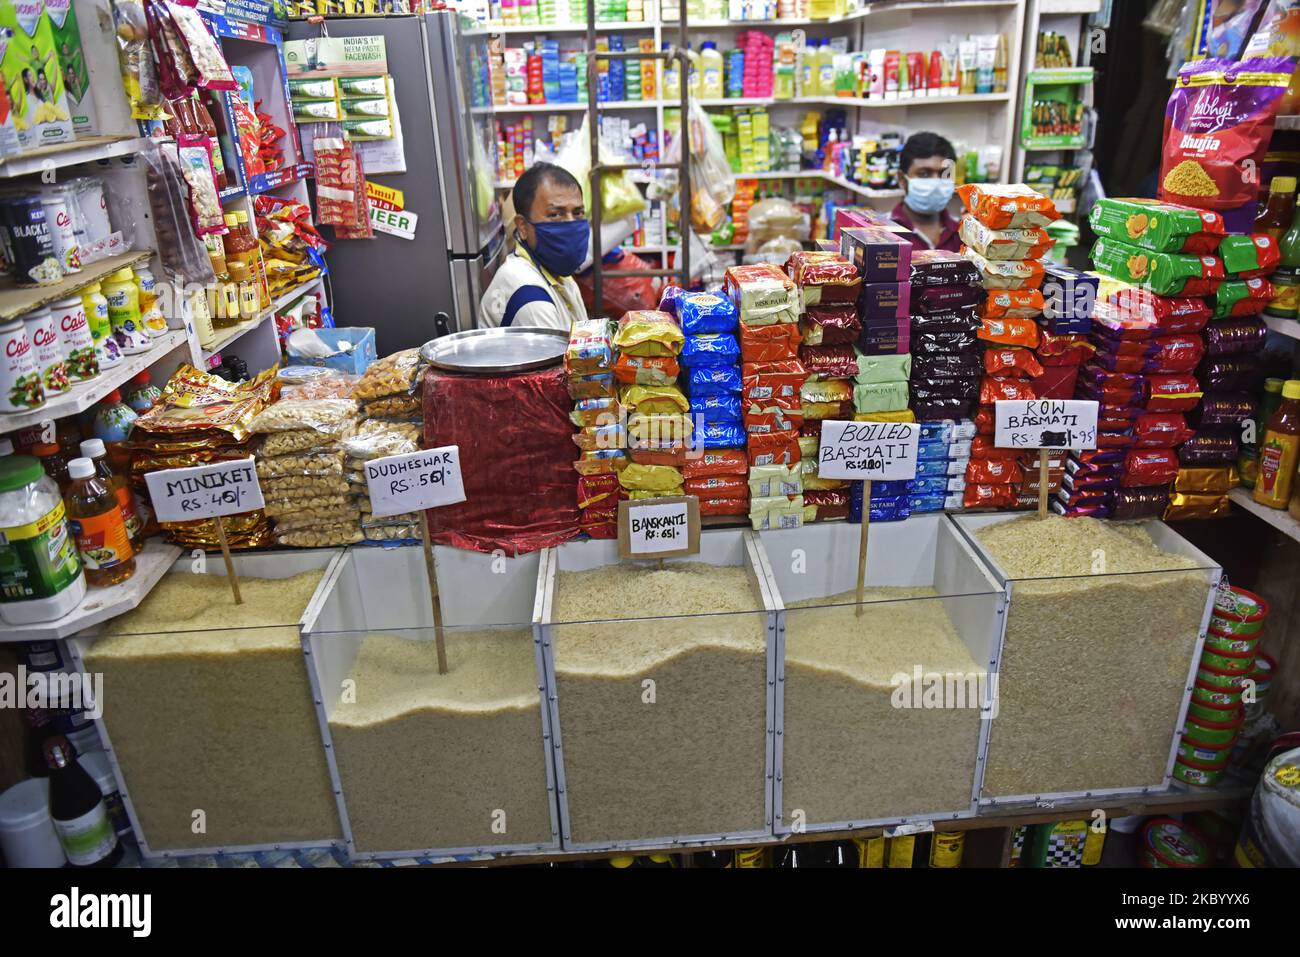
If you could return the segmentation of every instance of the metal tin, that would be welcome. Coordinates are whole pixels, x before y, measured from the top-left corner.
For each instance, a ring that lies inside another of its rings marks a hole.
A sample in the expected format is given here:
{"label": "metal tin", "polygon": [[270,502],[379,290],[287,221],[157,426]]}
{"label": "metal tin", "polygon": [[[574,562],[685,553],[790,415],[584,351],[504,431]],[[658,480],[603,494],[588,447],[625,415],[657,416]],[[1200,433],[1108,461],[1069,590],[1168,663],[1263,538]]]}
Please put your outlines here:
{"label": "metal tin", "polygon": [[90,330],[83,302],[80,297],[73,296],[53,303],[50,307],[57,328],[68,376],[73,381],[83,381],[96,378],[100,373],[94,340]]}
{"label": "metal tin", "polygon": [[65,274],[81,272],[81,265],[76,227],[74,222],[75,196],[68,188],[55,188],[42,193],[40,199],[53,246],[54,254]]}
{"label": "metal tin", "polygon": [[68,392],[71,386],[56,324],[49,308],[41,308],[24,315],[23,320],[32,348],[34,358],[46,396],[53,396]]}
{"label": "metal tin", "polygon": [[37,286],[55,282],[62,278],[63,272],[54,251],[54,247],[44,208],[39,197],[31,195],[17,195],[6,199],[0,209],[9,237],[12,256],[12,273],[18,286]]}
{"label": "metal tin", "polygon": [[430,366],[443,371],[484,374],[505,374],[543,368],[556,364],[562,359],[568,342],[568,334],[562,330],[505,327],[501,328],[466,330],[431,340],[421,347],[420,354]]}

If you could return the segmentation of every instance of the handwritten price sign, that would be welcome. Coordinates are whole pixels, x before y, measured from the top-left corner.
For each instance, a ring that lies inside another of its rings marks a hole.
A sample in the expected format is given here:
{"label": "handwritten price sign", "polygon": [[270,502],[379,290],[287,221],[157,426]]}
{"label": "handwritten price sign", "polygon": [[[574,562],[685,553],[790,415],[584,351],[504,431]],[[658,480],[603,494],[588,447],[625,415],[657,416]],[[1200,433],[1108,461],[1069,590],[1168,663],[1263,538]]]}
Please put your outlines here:
{"label": "handwritten price sign", "polygon": [[253,459],[249,458],[195,467],[164,470],[146,474],[145,480],[156,515],[160,521],[175,522],[214,518],[247,512],[263,507],[264,502]]}
{"label": "handwritten price sign", "polygon": [[919,427],[914,423],[824,421],[822,427],[818,464],[818,476],[829,479],[872,480],[893,480],[914,479],[916,474]]}
{"label": "handwritten price sign", "polygon": [[623,501],[619,503],[618,525],[620,558],[625,559],[674,557],[698,553],[700,524],[698,498],[693,496],[676,496],[639,502]]}
{"label": "handwritten price sign", "polygon": [[466,500],[459,462],[458,446],[447,446],[434,449],[379,458],[365,463],[365,474],[374,517],[381,517],[460,503]]}
{"label": "handwritten price sign", "polygon": [[1083,450],[1096,448],[1097,436],[1098,402],[1089,400],[1042,400],[1007,400],[995,402],[995,446],[1001,448],[1038,449],[1043,448]]}

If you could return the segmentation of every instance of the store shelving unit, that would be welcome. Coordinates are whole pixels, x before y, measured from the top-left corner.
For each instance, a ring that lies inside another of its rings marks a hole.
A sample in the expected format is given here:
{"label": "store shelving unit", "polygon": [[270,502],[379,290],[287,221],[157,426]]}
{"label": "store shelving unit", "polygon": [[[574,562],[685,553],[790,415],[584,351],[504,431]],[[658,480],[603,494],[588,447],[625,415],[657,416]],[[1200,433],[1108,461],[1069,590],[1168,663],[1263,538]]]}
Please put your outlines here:
{"label": "store shelving unit", "polygon": [[1238,487],[1229,492],[1229,497],[1233,503],[1276,529],[1295,541],[1300,542],[1300,521],[1293,518],[1286,509],[1275,509],[1259,504],[1253,500],[1250,488]]}
{"label": "store shelving unit", "polygon": [[106,588],[88,588],[84,599],[75,610],[57,620],[29,625],[6,625],[0,631],[0,642],[55,640],[69,637],[137,607],[181,554],[182,548],[150,540],[136,559],[136,569],[132,577],[117,585]]}
{"label": "store shelving unit", "polygon": [[[852,132],[875,133],[898,129],[909,133],[932,127],[969,144],[997,143],[1003,150],[1002,182],[1008,180],[1016,127],[1024,26],[1024,3],[1013,0],[929,0],[925,2],[866,2],[845,15],[821,20],[803,19],[692,21],[687,25],[693,48],[710,39],[726,50],[737,31],[755,30],[778,32],[800,29],[811,39],[847,35],[850,49],[929,49],[953,35],[1005,32],[1008,40],[1008,89],[1002,93],[881,100],[843,97],[751,98],[697,99],[708,110],[758,106],[772,111],[773,124],[793,125],[807,108],[840,108],[848,111],[848,126]],[[788,176],[737,173],[737,178],[793,179],[820,175],[827,187],[841,189],[857,200],[887,210],[903,196],[899,190],[875,190],[817,171],[802,171]],[[485,26],[485,32],[505,35],[510,45],[518,45],[519,38],[584,32],[581,24],[557,26]],[[597,24],[598,35],[653,30],[656,50],[676,32],[676,20],[664,20],[653,24]],[[672,101],[652,100],[600,104],[600,110],[653,112],[662,144],[666,110],[674,109]],[[504,115],[526,113],[541,116],[584,108],[576,104],[534,104],[492,108]],[[663,254],[665,263],[675,244]],[[662,90],[662,72],[656,86]],[[497,187],[509,188],[504,179]]]}
{"label": "store shelving unit", "polygon": [[0,177],[9,178],[44,172],[90,162],[135,154],[141,149],[145,142],[143,138],[129,133],[102,135],[77,139],[73,142],[46,146],[18,155],[0,158]]}
{"label": "store shelving unit", "polygon": [[[278,359],[279,351],[278,340],[273,321],[274,317],[302,296],[320,288],[323,283],[323,277],[318,277],[287,291],[274,299],[268,308],[264,309],[255,318],[226,329],[218,329],[215,343],[202,350],[202,366],[212,369],[221,363],[221,353],[238,341],[244,340],[247,351],[241,351],[240,356],[246,359]],[[259,363],[259,368],[268,368],[271,362]]]}

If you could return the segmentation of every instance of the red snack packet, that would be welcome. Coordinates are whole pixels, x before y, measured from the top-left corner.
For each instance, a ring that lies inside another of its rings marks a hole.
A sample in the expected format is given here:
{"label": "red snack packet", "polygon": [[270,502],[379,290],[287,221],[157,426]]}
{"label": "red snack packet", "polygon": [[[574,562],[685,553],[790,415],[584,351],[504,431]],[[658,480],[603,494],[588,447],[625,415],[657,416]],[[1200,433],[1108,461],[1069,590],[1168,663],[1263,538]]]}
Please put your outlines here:
{"label": "red snack packet", "polygon": [[809,374],[814,374],[824,378],[839,379],[852,379],[858,375],[858,365],[855,351],[852,345],[834,346],[805,346],[800,347],[800,359]]}
{"label": "red snack packet", "polygon": [[1024,375],[1035,377],[1042,375],[1043,369],[1031,351],[1023,348],[1007,347],[986,349],[983,358],[986,372],[991,375],[1007,374],[1012,375]]}
{"label": "red snack packet", "polygon": [[670,446],[650,447],[632,447],[627,454],[632,462],[643,465],[661,465],[679,467],[685,463],[688,451],[685,443]]}
{"label": "red snack packet", "polygon": [[748,498],[721,498],[717,497],[709,498],[700,497],[699,502],[699,509],[701,516],[739,516],[748,515],[749,509],[749,503]]}
{"label": "red snack packet", "polygon": [[1078,366],[1068,366],[1066,367],[1049,367],[1044,370],[1043,374],[1034,378],[1031,383],[1036,399],[1070,399],[1075,397],[1078,374]]}
{"label": "red snack packet", "polygon": [[1139,448],[1171,448],[1185,442],[1195,434],[1195,430],[1189,427],[1183,414],[1179,413],[1148,413],[1138,417],[1135,421],[1135,445]]}
{"label": "red snack packet", "polygon": [[792,397],[798,401],[800,394],[800,388],[808,376],[808,371],[797,358],[767,363],[746,363],[742,365],[743,398],[747,401],[761,401]]}
{"label": "red snack packet", "polygon": [[801,336],[799,324],[781,323],[759,326],[751,326],[742,321],[739,324],[742,359],[744,363],[766,363],[797,358]]}
{"label": "red snack packet", "polygon": [[1164,449],[1131,449],[1125,457],[1124,473],[1121,479],[1121,486],[1128,487],[1163,485],[1171,483],[1177,478],[1179,467],[1179,460],[1176,452],[1170,448]]}
{"label": "red snack packet", "polygon": [[992,376],[986,376],[981,380],[980,393],[980,403],[992,403],[996,401],[1015,400],[1031,400],[1035,398],[1033,387],[1029,382],[1023,380]]}
{"label": "red snack packet", "polygon": [[[994,430],[990,429],[990,435],[977,434],[971,441],[971,459],[995,459],[1018,460],[1020,454],[1017,450],[1009,448],[1002,448],[995,446],[994,440],[991,436]],[[980,407],[982,412],[987,408],[992,422],[992,407]]]}
{"label": "red snack packet", "polygon": [[995,411],[993,407],[984,405],[979,407],[973,418],[977,433],[982,436],[986,435],[991,436],[995,434]]}
{"label": "red snack packet", "polygon": [[1148,371],[1163,374],[1190,372],[1199,363],[1205,352],[1205,345],[1200,335],[1174,335],[1160,337],[1152,341],[1158,346],[1148,362]]}
{"label": "red snack packet", "polygon": [[617,501],[618,495],[621,488],[616,474],[606,474],[604,475],[581,475],[578,480],[578,504],[580,508],[587,509],[603,502],[607,508],[609,503]]}
{"label": "red snack packet", "polygon": [[1019,483],[1023,478],[1023,472],[1014,455],[1011,459],[972,459],[967,465],[966,482],[980,484]]}
{"label": "red snack packet", "polygon": [[[1149,290],[1134,286],[1126,286],[1111,295],[1109,300],[1122,316],[1135,318],[1154,325],[1159,332],[1166,333],[1193,332],[1200,331],[1213,315],[1212,307],[1200,298],[1157,296]],[[1212,237],[1216,243],[1222,238],[1216,235]]]}
{"label": "red snack packet", "polygon": [[1273,132],[1277,104],[1286,91],[1295,63],[1287,57],[1260,57],[1238,61],[1212,58],[1189,61],[1181,68],[1165,114],[1159,199],[1204,209],[1227,210],[1255,201],[1259,188],[1258,175]]}
{"label": "red snack packet", "polygon": [[993,320],[1006,318],[1031,319],[1042,313],[1045,307],[1045,299],[1040,289],[1022,289],[1016,290],[999,289],[990,291],[980,311],[981,318]]}
{"label": "red snack packet", "polygon": [[1122,429],[1110,429],[1102,430],[1099,422],[1097,442],[1098,448],[1120,448],[1132,446],[1135,440],[1132,428]]}
{"label": "red snack packet", "polygon": [[687,479],[684,483],[686,494],[699,496],[702,500],[706,498],[723,499],[749,499],[749,487],[746,477],[739,475],[716,475],[704,477]]}
{"label": "red snack packet", "polygon": [[963,492],[963,507],[968,508],[1010,508],[1016,504],[1017,494],[1013,485],[1009,484],[986,483],[972,484],[968,482]]}
{"label": "red snack packet", "polygon": [[789,433],[797,436],[803,420],[802,412],[783,409],[779,405],[760,409],[756,408],[747,409],[743,414],[745,430],[751,437],[755,434],[772,433]]}
{"label": "red snack packet", "polygon": [[693,480],[709,476],[726,475],[747,476],[750,463],[743,449],[706,450],[696,457],[688,457],[681,469],[684,479]]}
{"label": "red snack packet", "polygon": [[[861,320],[853,304],[840,306],[810,306],[802,317],[799,326],[802,330],[804,340],[811,345],[851,345],[856,342],[862,329]],[[744,353],[742,348],[742,356],[746,362],[751,361]]]}
{"label": "red snack packet", "polygon": [[673,385],[680,370],[676,357],[658,356],[636,356],[622,353],[614,364],[613,373],[618,382],[625,384],[658,385]]}
{"label": "red snack packet", "polygon": [[749,435],[747,448],[750,465],[763,465],[772,464],[791,465],[801,460],[801,454],[797,432],[770,432]]}
{"label": "red snack packet", "polygon": [[986,318],[982,320],[981,328],[977,334],[979,339],[1000,344],[1035,348],[1039,343],[1039,327],[1033,319],[1017,319],[1008,317],[997,319]]}
{"label": "red snack packet", "polygon": [[1147,412],[1188,412],[1195,408],[1203,394],[1196,377],[1189,373],[1151,375],[1147,377],[1148,398],[1146,408]]}

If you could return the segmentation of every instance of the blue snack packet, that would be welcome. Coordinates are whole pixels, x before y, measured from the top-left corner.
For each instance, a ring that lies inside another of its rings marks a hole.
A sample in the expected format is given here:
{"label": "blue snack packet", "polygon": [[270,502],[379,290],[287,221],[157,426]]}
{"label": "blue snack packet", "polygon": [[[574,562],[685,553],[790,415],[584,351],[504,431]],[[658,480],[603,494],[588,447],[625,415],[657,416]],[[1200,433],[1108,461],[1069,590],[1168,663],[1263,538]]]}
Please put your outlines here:
{"label": "blue snack packet", "polygon": [[676,298],[675,306],[684,332],[690,335],[724,333],[733,331],[737,326],[738,314],[734,303],[728,298],[713,293],[701,292],[683,293]]}
{"label": "blue snack packet", "polygon": [[734,366],[738,364],[740,355],[739,346],[734,335],[729,333],[718,333],[714,334],[687,334],[679,360],[681,366],[689,368],[700,366]]}
{"label": "blue snack packet", "polygon": [[743,386],[740,371],[736,366],[697,366],[688,369],[686,375],[686,392],[693,398],[697,396],[712,393],[741,393]]}

